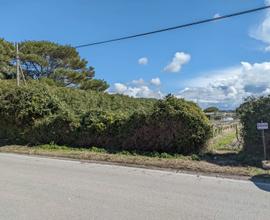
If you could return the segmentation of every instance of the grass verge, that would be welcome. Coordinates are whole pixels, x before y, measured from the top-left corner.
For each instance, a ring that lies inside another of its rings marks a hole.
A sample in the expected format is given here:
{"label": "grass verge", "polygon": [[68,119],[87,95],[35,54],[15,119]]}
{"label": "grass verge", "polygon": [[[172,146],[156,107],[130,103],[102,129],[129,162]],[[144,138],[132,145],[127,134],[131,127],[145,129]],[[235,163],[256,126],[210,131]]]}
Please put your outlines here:
{"label": "grass verge", "polygon": [[240,147],[236,137],[236,133],[234,129],[232,129],[228,131],[223,133],[223,134],[216,137],[211,140],[210,141],[208,148],[209,151],[216,152],[228,151],[231,152],[239,152],[241,149],[241,147]]}
{"label": "grass verge", "polygon": [[270,175],[270,172],[262,169],[257,162],[256,158],[254,159],[254,163],[251,163],[252,159],[243,154],[236,153],[234,154],[211,154],[186,156],[180,155],[171,155],[164,153],[149,153],[141,154],[134,152],[129,152],[125,151],[112,153],[105,150],[105,149],[93,147],[88,149],[71,148],[64,146],[58,146],[53,144],[51,145],[43,145],[34,147],[22,146],[6,146],[0,147],[0,152],[33,155],[39,155],[53,157],[71,158],[73,159],[91,161],[101,161],[131,166],[135,166],[157,168],[161,168],[187,171],[225,175],[249,176],[262,175]]}

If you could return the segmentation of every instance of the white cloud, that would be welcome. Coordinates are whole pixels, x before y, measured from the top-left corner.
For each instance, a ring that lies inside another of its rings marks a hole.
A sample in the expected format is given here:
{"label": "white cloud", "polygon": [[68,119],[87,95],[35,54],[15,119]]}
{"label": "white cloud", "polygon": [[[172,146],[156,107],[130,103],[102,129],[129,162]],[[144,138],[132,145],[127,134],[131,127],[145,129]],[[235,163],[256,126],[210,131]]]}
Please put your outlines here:
{"label": "white cloud", "polygon": [[147,57],[143,57],[139,59],[138,60],[138,64],[143,65],[147,65],[148,63],[148,58]]}
{"label": "white cloud", "polygon": [[145,84],[140,84],[132,86],[129,86],[129,83],[125,84],[119,83],[115,83],[113,88],[111,88],[109,89],[109,93],[116,93],[126,95],[137,98],[155,98],[159,99],[163,97],[164,96],[161,91],[157,90],[153,90],[148,86]]}
{"label": "white cloud", "polygon": [[157,77],[158,78],[154,78],[150,80],[150,83],[156,86],[160,86],[161,84],[161,82],[159,78]]}
{"label": "white cloud", "polygon": [[242,62],[239,66],[211,72],[211,73],[201,77],[192,80],[187,84],[187,88],[181,91],[176,94],[178,97],[182,97],[196,102],[202,106],[202,107],[206,107],[211,105],[215,105],[223,108],[227,108],[231,109],[236,107],[243,102],[244,98],[251,95],[258,96],[270,94],[270,62],[258,63],[253,64],[246,62]]}
{"label": "white cloud", "polygon": [[192,57],[188,54],[183,52],[176,52],[173,59],[172,59],[171,63],[168,64],[164,69],[164,71],[169,72],[179,72],[181,70],[182,66],[183,65],[189,62],[191,58]]}
{"label": "white cloud", "polygon": [[[233,109],[241,104],[245,98],[252,95],[253,96],[270,95],[270,61],[268,62],[256,63],[242,62],[237,66],[209,72],[204,74],[185,83],[186,88],[174,94],[177,95],[176,96],[197,102],[203,108],[214,105],[223,109]],[[151,98],[163,98],[165,94],[160,91],[156,86],[160,85],[160,78],[154,78],[147,82],[142,79],[134,80],[130,83],[115,83],[113,87],[109,89],[109,93],[118,93],[138,98],[138,97]],[[135,80],[137,84],[133,84]]]}
{"label": "white cloud", "polygon": [[127,86],[121,83],[115,83],[114,85],[116,93],[120,93],[120,94],[126,91],[127,90]]}
{"label": "white cloud", "polygon": [[[263,42],[264,43],[268,45],[268,46],[265,47],[265,51],[268,52],[270,51],[270,12],[269,8],[266,12],[265,16],[261,23],[259,24],[254,28],[250,31],[249,35],[253,38]],[[266,5],[270,5],[270,0],[266,0],[265,3]]]}
{"label": "white cloud", "polygon": [[265,47],[265,52],[270,52],[270,46],[266,46],[268,47]]}
{"label": "white cloud", "polygon": [[132,80],[132,84],[137,85],[144,85],[145,83],[145,81],[141,78],[137,80]]}
{"label": "white cloud", "polygon": [[213,18],[218,18],[222,16],[218,13],[217,13],[215,14],[214,14]]}

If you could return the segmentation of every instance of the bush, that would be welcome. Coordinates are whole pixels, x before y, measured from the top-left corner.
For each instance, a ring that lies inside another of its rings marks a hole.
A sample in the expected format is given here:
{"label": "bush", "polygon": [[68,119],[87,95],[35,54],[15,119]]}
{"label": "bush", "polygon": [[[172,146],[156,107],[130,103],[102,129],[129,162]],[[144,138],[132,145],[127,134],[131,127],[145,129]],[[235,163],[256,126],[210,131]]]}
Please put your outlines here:
{"label": "bush", "polygon": [[[246,151],[255,154],[262,154],[263,152],[261,132],[256,129],[256,124],[261,121],[270,123],[270,95],[265,97],[257,97],[259,98],[251,97],[247,98],[244,103],[240,105],[240,106],[237,110],[237,114],[240,119],[242,125],[242,129],[241,133],[244,141],[244,151]],[[268,148],[270,145],[270,134],[269,130],[265,130],[265,134]]]}
{"label": "bush", "polygon": [[122,143],[122,149],[127,150],[152,151],[174,153],[179,153],[186,154],[199,152],[205,145],[206,141],[210,138],[211,130],[208,120],[202,112],[200,108],[192,102],[188,102],[183,99],[178,99],[172,96],[168,96],[166,99],[158,101],[155,105],[152,112],[147,114],[134,114],[128,119],[126,124],[122,127],[123,131],[120,132]]}
{"label": "bush", "polygon": [[6,137],[10,139],[18,139],[20,143],[41,144],[53,143],[78,147],[96,146],[116,151],[119,150],[151,151],[171,153],[182,153],[186,154],[198,152],[203,148],[207,140],[210,138],[211,130],[208,120],[200,109],[196,104],[170,96],[163,100],[145,99],[136,99],[120,95],[112,95],[90,91],[84,91],[76,89],[56,87],[47,83],[34,81],[27,86],[16,87],[14,82],[3,82],[0,86],[0,127],[1,137]]}
{"label": "bush", "polygon": [[10,139],[17,139],[24,140],[24,133],[31,129],[38,121],[42,119],[53,115],[60,111],[60,104],[59,100],[51,94],[47,88],[42,86],[24,87],[17,87],[12,83],[2,83],[0,91],[0,118],[1,116],[0,125],[0,137],[7,137]]}

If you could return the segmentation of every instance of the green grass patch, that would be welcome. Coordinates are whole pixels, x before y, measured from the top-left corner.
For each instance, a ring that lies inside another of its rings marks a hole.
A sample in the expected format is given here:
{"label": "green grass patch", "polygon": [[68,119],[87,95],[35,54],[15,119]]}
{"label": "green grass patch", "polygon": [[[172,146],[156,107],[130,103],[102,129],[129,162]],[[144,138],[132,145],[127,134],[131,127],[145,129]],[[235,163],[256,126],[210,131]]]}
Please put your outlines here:
{"label": "green grass patch", "polygon": [[182,159],[195,160],[199,160],[199,156],[195,154],[193,154],[190,156],[185,156],[181,154],[174,154],[154,152],[149,152],[129,151],[124,150],[122,151],[109,151],[103,148],[95,147],[77,148],[65,146],[61,146],[51,143],[53,144],[40,145],[32,147],[33,150],[37,149],[38,150],[50,151],[55,152],[63,151],[69,153],[67,152],[87,153],[106,154],[110,154],[122,156],[130,156],[137,157],[142,156],[152,158],[173,159]]}
{"label": "green grass patch", "polygon": [[234,151],[238,151],[242,150],[240,148],[236,146],[236,134],[235,130],[233,130],[218,136],[214,138],[213,139],[210,143],[209,149],[215,151]]}

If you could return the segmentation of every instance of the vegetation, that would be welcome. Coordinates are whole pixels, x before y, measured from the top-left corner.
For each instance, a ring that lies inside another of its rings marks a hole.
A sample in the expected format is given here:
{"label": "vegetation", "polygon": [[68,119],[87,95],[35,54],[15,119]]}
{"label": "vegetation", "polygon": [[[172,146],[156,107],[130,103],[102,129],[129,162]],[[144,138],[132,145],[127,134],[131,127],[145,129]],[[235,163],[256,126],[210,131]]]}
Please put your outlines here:
{"label": "vegetation", "polygon": [[81,147],[96,146],[112,150],[125,150],[152,151],[172,153],[181,153],[188,154],[198,152],[204,147],[211,134],[211,127],[208,120],[200,109],[196,104],[170,96],[163,100],[141,99],[135,99],[120,95],[111,95],[93,91],[84,91],[50,85],[41,81],[29,81],[28,86],[16,87],[14,81],[1,81],[0,90],[0,129],[2,137],[12,140],[16,139],[18,143],[29,143],[33,145],[53,143],[64,145]]}
{"label": "vegetation", "polygon": [[204,108],[204,112],[209,113],[215,112],[219,112],[219,109],[216,107],[209,107],[205,109]]}
{"label": "vegetation", "polygon": [[231,130],[221,133],[223,134],[216,137],[214,137],[211,141],[211,143],[209,147],[209,150],[216,152],[221,151],[234,152],[238,152],[242,149],[238,146],[237,140],[236,131],[235,129],[229,129]]}
{"label": "vegetation", "polygon": [[19,44],[20,51],[19,55],[22,68],[28,82],[27,86],[16,87],[13,79],[16,77],[15,58],[15,48],[13,44],[2,39],[0,39],[0,77],[1,81],[0,88],[0,138],[6,138],[19,143],[32,145],[54,143],[64,145],[80,147],[99,146],[108,150],[168,153],[173,154],[178,153],[187,154],[198,153],[203,149],[212,134],[212,130],[208,120],[196,104],[169,95],[164,100],[144,99],[135,99],[120,95],[110,95],[103,92],[108,88],[108,84],[103,80],[94,79],[95,73],[94,68],[88,65],[87,61],[81,58],[76,49],[68,45],[61,45],[47,41],[26,41]]}
{"label": "vegetation", "polygon": [[15,58],[14,46],[10,43],[2,39],[0,39],[0,79],[11,79],[15,74],[15,68],[13,62]]}
{"label": "vegetation", "polygon": [[[24,73],[27,79],[41,79],[48,78],[55,82],[55,85],[67,87],[79,88],[85,90],[105,91],[110,86],[103,80],[94,79],[95,74],[94,67],[87,67],[87,61],[81,58],[75,48],[67,45],[59,45],[59,44],[47,41],[26,41],[19,44],[20,51],[19,53],[21,65]],[[2,39],[0,39],[0,79],[12,79],[16,77],[15,64],[15,48],[13,44]]]}
{"label": "vegetation", "polygon": [[[263,150],[260,131],[257,130],[256,125],[257,123],[262,121],[270,123],[270,96],[265,96],[267,97],[258,97],[260,98],[251,97],[247,98],[244,103],[240,105],[241,106],[237,109],[237,113],[240,119],[242,126],[242,131],[241,131],[244,143],[244,150],[253,154],[262,154]],[[269,140],[270,134],[268,130],[266,130],[265,136],[266,136],[267,144],[269,147]]]}

